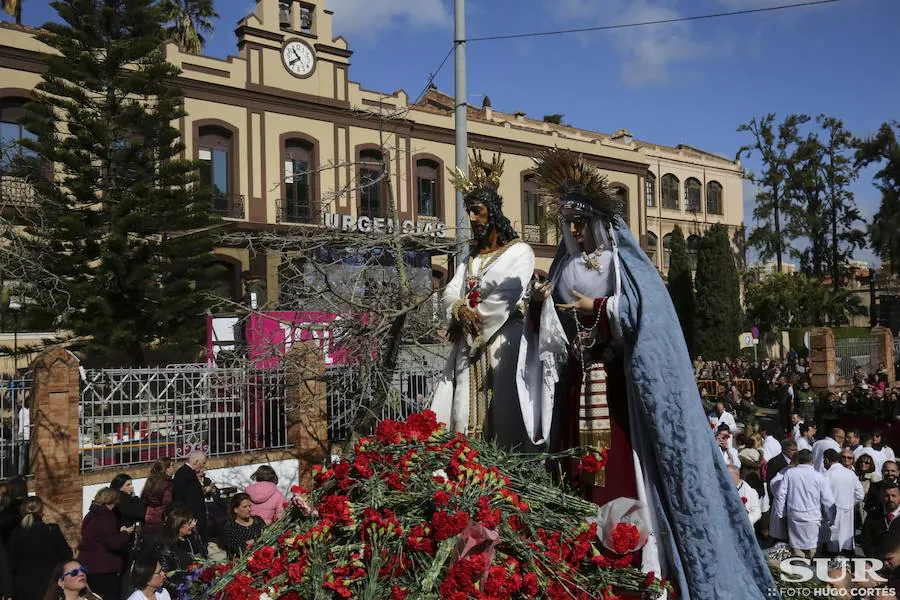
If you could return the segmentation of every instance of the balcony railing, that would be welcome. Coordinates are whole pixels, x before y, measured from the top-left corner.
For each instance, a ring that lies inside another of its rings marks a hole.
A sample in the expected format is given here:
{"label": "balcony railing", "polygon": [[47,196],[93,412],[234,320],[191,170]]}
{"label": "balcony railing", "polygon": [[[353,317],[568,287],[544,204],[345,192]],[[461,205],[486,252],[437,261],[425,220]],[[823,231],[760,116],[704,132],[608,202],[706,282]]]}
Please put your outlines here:
{"label": "balcony railing", "polygon": [[317,205],[309,202],[280,201],[277,202],[277,214],[278,222],[283,223],[318,224],[322,224],[322,214]]}
{"label": "balcony railing", "polygon": [[239,194],[229,194],[218,192],[212,195],[210,207],[210,212],[215,215],[225,218],[238,219],[244,219],[245,215],[244,210],[244,196]]}
{"label": "balcony railing", "polygon": [[23,179],[4,175],[0,175],[0,206],[33,207],[37,205],[37,196],[36,191],[32,185]]}

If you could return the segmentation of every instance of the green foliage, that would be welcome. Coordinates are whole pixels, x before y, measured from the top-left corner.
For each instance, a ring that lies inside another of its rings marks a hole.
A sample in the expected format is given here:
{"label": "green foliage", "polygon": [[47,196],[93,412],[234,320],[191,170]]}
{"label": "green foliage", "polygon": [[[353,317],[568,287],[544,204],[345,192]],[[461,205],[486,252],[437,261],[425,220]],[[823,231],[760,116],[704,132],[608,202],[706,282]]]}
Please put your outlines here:
{"label": "green foliage", "polygon": [[700,243],[695,281],[696,297],[695,352],[707,359],[717,360],[737,356],[739,348],[738,338],[743,329],[744,321],[740,303],[740,281],[735,264],[735,258],[727,229],[724,225],[716,224],[707,231]]}
{"label": "green foliage", "polygon": [[670,263],[667,280],[667,287],[680,322],[689,351],[694,357],[694,321],[695,303],[690,261],[688,255],[685,239],[680,227],[676,226],[673,230],[669,244],[670,252]]}
{"label": "green foliage", "polygon": [[204,33],[208,34],[213,32],[213,20],[219,16],[214,9],[213,0],[163,0],[160,4],[166,27],[167,38],[181,47],[184,51],[192,53],[200,52],[205,44]]}
{"label": "green foliage", "polygon": [[849,154],[853,148],[853,139],[840,120],[820,115],[815,119],[823,134],[821,138],[818,132],[812,132],[799,142],[793,158],[788,164],[789,177],[786,192],[793,199],[788,211],[787,234],[792,239],[806,239],[810,243],[807,247],[797,246],[791,249],[791,255],[800,260],[801,268],[804,272],[819,278],[830,274],[835,290],[840,286],[840,267],[853,257],[854,250],[865,246],[865,234],[855,226],[862,221],[852,193],[848,188],[859,174]]}
{"label": "green foliage", "polygon": [[866,308],[861,306],[859,297],[851,292],[843,290],[836,292],[822,285],[818,280],[803,273],[774,273],[762,275],[751,272],[745,280],[744,299],[748,319],[765,331],[828,325],[835,325],[846,322],[853,316],[865,313]]}
{"label": "green foliage", "polygon": [[857,140],[856,164],[861,167],[877,163],[881,169],[875,173],[876,186],[882,193],[881,205],[868,230],[870,242],[877,255],[890,266],[891,272],[900,275],[900,197],[900,147],[895,130],[900,131],[900,122],[889,123],[883,123],[875,137],[864,140]]}
{"label": "green foliage", "polygon": [[545,122],[560,125],[564,124],[562,120],[564,118],[564,114],[556,113],[554,114],[544,115],[543,120]]}
{"label": "green foliage", "polygon": [[[51,255],[50,268],[67,285],[67,303],[56,308],[67,317],[65,325],[80,335],[93,336],[87,350],[93,361],[141,363],[145,348],[166,344],[180,350],[201,342],[206,302],[198,285],[210,275],[212,240],[207,232],[211,223],[203,197],[195,192],[195,163],[181,158],[183,146],[172,123],[184,115],[182,92],[172,84],[179,70],[164,59],[165,20],[158,3],[151,0],[59,0],[52,3],[60,21],[46,24],[36,37],[60,53],[47,56],[47,70],[36,90],[37,102],[32,105],[28,125],[37,139],[22,141],[37,156],[28,164],[45,223],[28,231]],[[55,177],[48,176],[47,164],[54,165]]]}
{"label": "green foliage", "polygon": [[747,178],[759,188],[753,215],[758,226],[749,233],[748,246],[758,249],[761,260],[777,259],[777,270],[781,271],[783,255],[787,246],[788,239],[783,228],[785,215],[790,209],[793,198],[790,192],[790,169],[801,141],[799,127],[810,120],[807,115],[790,115],[776,128],[774,113],[758,119],[754,118],[737,128],[739,132],[749,132],[753,137],[752,143],[741,147],[736,158],[758,155],[763,167],[759,174],[748,173]]}

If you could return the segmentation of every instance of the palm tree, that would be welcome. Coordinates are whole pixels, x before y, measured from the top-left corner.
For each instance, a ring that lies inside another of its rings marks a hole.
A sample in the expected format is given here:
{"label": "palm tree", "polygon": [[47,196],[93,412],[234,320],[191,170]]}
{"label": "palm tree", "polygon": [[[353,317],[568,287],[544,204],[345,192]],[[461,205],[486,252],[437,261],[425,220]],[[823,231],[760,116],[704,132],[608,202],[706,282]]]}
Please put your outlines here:
{"label": "palm tree", "polygon": [[11,16],[15,17],[16,24],[21,25],[22,21],[22,11],[21,0],[3,0],[2,5],[2,10]]}
{"label": "palm tree", "polygon": [[164,0],[162,5],[167,24],[167,34],[170,40],[176,43],[186,52],[196,53],[202,50],[206,40],[202,34],[210,34],[214,29],[213,20],[219,16],[213,6],[213,0]]}

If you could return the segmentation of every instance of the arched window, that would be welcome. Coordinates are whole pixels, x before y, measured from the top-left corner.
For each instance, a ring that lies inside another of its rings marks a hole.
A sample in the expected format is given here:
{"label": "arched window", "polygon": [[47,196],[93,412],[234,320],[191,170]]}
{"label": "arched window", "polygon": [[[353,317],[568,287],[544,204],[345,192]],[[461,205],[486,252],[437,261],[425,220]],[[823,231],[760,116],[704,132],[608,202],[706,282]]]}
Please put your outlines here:
{"label": "arched window", "polygon": [[652,232],[648,231],[647,236],[647,246],[646,251],[647,255],[650,260],[655,266],[657,263],[658,237]]}
{"label": "arched window", "polygon": [[436,162],[430,159],[417,159],[416,164],[416,184],[417,212],[419,216],[436,217],[440,216],[441,196],[440,167]]}
{"label": "arched window", "polygon": [[668,209],[679,210],[679,181],[677,177],[672,174],[664,174],[661,180],[662,207]]}
{"label": "arched window", "polygon": [[304,139],[294,138],[285,140],[283,152],[284,182],[284,193],[282,213],[282,221],[300,223],[315,223],[319,221],[318,210],[313,183],[314,179],[312,172],[316,165],[314,144]]}
{"label": "arched window", "polygon": [[653,173],[648,171],[645,182],[645,193],[646,205],[648,208],[652,208],[656,206],[656,177]]}
{"label": "arched window", "polygon": [[23,124],[25,113],[25,106],[29,99],[18,97],[2,97],[0,101],[0,174],[9,172],[18,158],[24,156],[29,152],[19,142],[24,139],[35,139],[34,135],[26,129]]}
{"label": "arched window", "polygon": [[611,188],[613,192],[618,198],[623,210],[623,219],[627,225],[629,222],[629,196],[628,189],[623,186],[615,185]]}
{"label": "arched window", "polygon": [[357,215],[373,218],[385,216],[384,199],[386,195],[386,178],[381,176],[384,170],[383,155],[380,150],[372,149],[364,149],[359,152],[359,174],[358,179],[360,206]]}
{"label": "arched window", "polygon": [[690,235],[686,241],[686,245],[690,269],[695,271],[697,267],[697,259],[700,242],[700,237],[696,235]]}
{"label": "arched window", "polygon": [[198,140],[199,184],[210,191],[210,211],[224,217],[243,218],[243,201],[236,193],[236,179],[234,159],[234,142],[232,132],[225,128],[213,125],[204,125],[198,129]]}
{"label": "arched window", "polygon": [[701,211],[701,182],[695,178],[688,178],[685,182],[685,205],[687,212],[698,213]]}
{"label": "arched window", "polygon": [[716,181],[711,181],[707,183],[706,197],[707,195],[707,214],[723,215],[723,189],[721,184]]}
{"label": "arched window", "polygon": [[672,234],[670,233],[663,236],[663,268],[668,269],[670,265],[671,255],[671,244]]}

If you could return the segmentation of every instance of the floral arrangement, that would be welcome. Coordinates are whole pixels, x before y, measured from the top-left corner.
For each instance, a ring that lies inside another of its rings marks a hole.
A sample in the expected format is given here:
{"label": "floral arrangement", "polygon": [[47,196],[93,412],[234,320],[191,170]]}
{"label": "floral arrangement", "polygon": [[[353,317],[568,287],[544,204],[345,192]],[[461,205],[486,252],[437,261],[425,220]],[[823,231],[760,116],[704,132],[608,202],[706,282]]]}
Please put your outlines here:
{"label": "floral arrangement", "polygon": [[[429,410],[412,416],[405,422],[383,421],[372,437],[358,440],[352,455],[315,472],[315,489],[293,491],[305,494],[309,507],[295,506],[265,532],[254,549],[233,564],[199,566],[187,576],[180,599],[265,600],[302,600],[347,598],[405,600],[493,600],[532,598],[594,600],[613,600],[626,593],[630,597],[655,598],[668,590],[670,599],[677,596],[671,583],[631,566],[643,542],[641,534],[632,523],[619,522],[603,538],[598,530],[603,524],[586,520],[597,515],[598,506],[565,492],[553,482],[544,465],[548,456],[507,454],[485,442],[447,433]],[[597,457],[587,453],[583,469],[596,469]]]}

